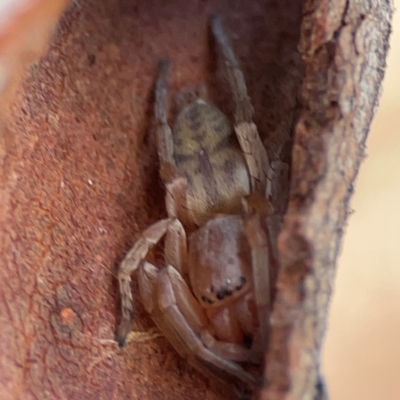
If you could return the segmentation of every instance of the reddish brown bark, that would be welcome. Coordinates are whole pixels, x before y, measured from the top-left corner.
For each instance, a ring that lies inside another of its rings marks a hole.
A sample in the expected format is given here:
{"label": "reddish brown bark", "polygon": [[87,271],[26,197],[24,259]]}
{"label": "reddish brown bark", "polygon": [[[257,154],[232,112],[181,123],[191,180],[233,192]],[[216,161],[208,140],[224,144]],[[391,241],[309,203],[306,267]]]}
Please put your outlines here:
{"label": "reddish brown bark", "polygon": [[[256,112],[255,118],[271,156],[289,137],[298,111],[297,96],[304,71],[296,49],[300,38],[302,1],[232,2],[228,0],[153,2],[102,0],[75,2],[61,20],[47,54],[27,71],[7,115],[1,138],[0,242],[2,258],[0,273],[0,399],[203,399],[232,398],[232,392],[187,366],[162,337],[142,343],[131,343],[121,351],[113,341],[119,313],[115,268],[140,231],[165,213],[154,138],[151,127],[154,78],[158,60],[166,55],[172,60],[171,87],[175,90],[197,85],[206,79],[211,85],[211,95],[222,109],[230,114],[231,104],[213,71],[215,54],[208,51],[207,18],[214,10],[222,13],[241,62]],[[370,5],[372,11],[363,13],[349,5],[316,2],[306,7],[301,44],[307,73],[302,95],[305,108],[297,128],[294,151],[290,208],[279,243],[283,265],[273,317],[273,329],[263,398],[312,398],[319,370],[318,359],[338,246],[354,179],[373,112],[382,78],[391,10],[389,6]],[[41,0],[19,17],[0,39],[0,51],[20,69],[29,61],[42,50],[51,26],[65,3]],[[139,304],[136,331],[147,331],[154,326]],[[285,146],[282,153],[289,160],[290,146]],[[373,69],[365,60],[375,54]],[[10,91],[3,91],[3,105]],[[371,76],[366,82],[365,67]],[[14,82],[9,73],[5,82]]]}
{"label": "reddish brown bark", "polygon": [[[207,23],[209,14],[217,10],[225,16],[225,24],[234,34],[234,45],[242,63],[256,110],[256,119],[264,134],[281,124],[291,125],[283,117],[294,105],[299,81],[298,74],[290,69],[299,34],[300,3],[293,2],[285,7],[271,1],[266,9],[264,2],[233,4],[229,1],[195,2],[162,2],[106,1],[74,3],[60,23],[55,37],[46,55],[28,71],[13,103],[4,136],[5,153],[3,159],[4,181],[2,240],[3,267],[0,272],[2,354],[0,360],[0,398],[5,399],[188,399],[211,399],[233,397],[230,389],[204,377],[181,360],[164,338],[129,345],[122,351],[112,342],[119,317],[119,301],[115,277],[115,268],[139,232],[165,213],[162,188],[160,184],[154,136],[151,127],[154,82],[158,60],[166,55],[172,60],[171,87],[175,90],[196,85],[210,77],[212,85],[221,80],[208,70],[215,67],[215,54],[208,52]],[[145,331],[154,326],[138,303],[138,317],[134,330]],[[229,112],[230,104],[218,86],[210,92],[217,103]]]}
{"label": "reddish brown bark", "polygon": [[335,267],[349,210],[349,203],[353,190],[353,184],[363,157],[369,128],[377,106],[385,67],[393,4],[389,1],[335,1],[305,1],[300,48],[306,68],[305,77],[302,88],[303,112],[295,130],[289,207],[285,220],[285,226],[279,238],[279,247],[281,258],[281,270],[277,285],[278,292],[272,317],[272,335],[265,373],[265,388],[261,396],[262,400],[291,399],[324,399],[329,397],[320,373],[320,353],[327,320],[328,307],[335,275]]}

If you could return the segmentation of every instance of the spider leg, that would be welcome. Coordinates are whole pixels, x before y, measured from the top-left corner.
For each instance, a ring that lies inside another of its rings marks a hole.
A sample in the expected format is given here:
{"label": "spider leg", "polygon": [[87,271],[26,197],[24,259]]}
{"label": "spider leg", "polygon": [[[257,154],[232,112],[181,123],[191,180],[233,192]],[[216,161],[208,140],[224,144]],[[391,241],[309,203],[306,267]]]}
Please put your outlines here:
{"label": "spider leg", "polygon": [[144,262],[139,268],[138,272],[140,296],[145,308],[161,331],[178,353],[195,367],[207,375],[231,382],[237,383],[254,388],[257,382],[255,377],[251,374],[246,372],[241,366],[232,360],[249,361],[250,351],[232,343],[220,342],[212,338],[208,328],[208,321],[203,310],[187,285],[177,270],[170,266],[160,270],[150,263]]}
{"label": "spider leg", "polygon": [[259,331],[263,355],[266,352],[269,338],[269,322],[271,310],[271,292],[270,275],[271,271],[277,269],[278,255],[276,243],[280,227],[278,217],[274,212],[271,202],[255,193],[243,199],[244,213],[245,211],[244,226],[251,249],[253,275],[254,293],[255,300],[258,312],[259,326]]}
{"label": "spider leg", "polygon": [[186,274],[188,273],[187,262],[187,238],[186,233],[182,224],[178,219],[175,219],[174,222],[169,225],[168,228],[165,239],[164,251],[165,263],[174,267],[178,271],[180,275]]}
{"label": "spider leg", "polygon": [[168,124],[167,118],[168,112],[168,76],[170,64],[168,60],[164,59],[159,62],[159,71],[155,91],[155,105],[154,110],[157,129],[156,129],[158,153],[160,164],[160,175],[166,187],[166,200],[165,198],[167,212],[169,217],[178,218],[179,212],[179,219],[190,226],[190,218],[188,217],[186,191],[187,193],[187,179],[178,171],[174,156],[174,146],[172,130]]}
{"label": "spider leg", "polygon": [[[207,331],[208,323],[203,310],[179,273],[173,267],[169,266],[158,273],[158,306],[159,312],[153,313],[152,317],[163,332],[165,331],[167,337],[178,353],[204,372],[204,367],[211,367],[211,371],[216,375],[225,380],[237,380],[243,384],[253,387],[257,384],[256,378],[251,374],[247,372],[238,364],[219,354],[218,350],[237,358],[242,361],[242,357],[246,358],[250,352],[246,353],[246,349],[235,348],[235,344],[220,342],[214,339],[209,341],[211,334]],[[204,343],[203,339],[212,347],[210,348]]]}
{"label": "spider leg", "polygon": [[232,92],[235,105],[235,131],[246,160],[251,179],[252,192],[265,196],[265,194],[268,199],[271,195],[271,187],[272,171],[267,154],[258,133],[257,128],[253,121],[253,108],[248,95],[244,77],[233,49],[223,28],[220,15],[214,14],[211,18],[211,28],[223,60],[229,85]]}
{"label": "spider leg", "polygon": [[259,215],[256,214],[246,219],[245,224],[245,228],[251,248],[253,275],[254,295],[258,313],[260,339],[262,344],[262,348],[264,355],[266,350],[269,337],[269,319],[271,311],[270,296],[270,277],[269,273],[270,267],[269,263],[270,255],[267,238],[265,233],[261,226]]}
{"label": "spider leg", "polygon": [[177,269],[182,270],[182,263],[186,258],[186,234],[179,220],[171,218],[166,218],[155,223],[144,231],[131,249],[126,255],[119,266],[118,273],[119,288],[121,300],[122,319],[117,332],[117,340],[121,347],[125,344],[126,338],[130,331],[135,312],[134,303],[131,288],[131,276],[137,269],[148,253],[151,248],[160,241],[163,236],[167,235],[168,249],[166,253],[170,259],[174,261]]}
{"label": "spider leg", "polygon": [[158,243],[161,238],[165,235],[169,226],[173,220],[169,218],[156,222],[144,231],[131,249],[126,255],[119,266],[118,272],[119,290],[121,299],[122,319],[117,332],[117,340],[121,347],[125,345],[126,338],[131,328],[132,322],[134,318],[135,310],[131,287],[131,274],[136,271],[142,261],[153,246]]}

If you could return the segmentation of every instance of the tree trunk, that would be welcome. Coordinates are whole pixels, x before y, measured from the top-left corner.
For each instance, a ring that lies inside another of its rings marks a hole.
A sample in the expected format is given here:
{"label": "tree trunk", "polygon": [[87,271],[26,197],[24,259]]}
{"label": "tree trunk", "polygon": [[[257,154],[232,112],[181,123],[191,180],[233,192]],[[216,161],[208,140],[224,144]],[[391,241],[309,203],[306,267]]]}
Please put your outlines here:
{"label": "tree trunk", "polygon": [[[337,258],[348,213],[353,184],[364,153],[365,141],[378,101],[384,71],[393,5],[388,1],[321,1],[279,0],[235,2],[226,0],[186,1],[75,0],[60,21],[46,53],[43,49],[67,1],[15,1],[10,9],[0,9],[4,24],[0,33],[2,122],[0,157],[1,172],[0,191],[0,245],[2,257],[0,272],[0,398],[5,400],[58,399],[106,400],[133,399],[208,399],[233,398],[233,392],[187,366],[162,336],[154,335],[154,325],[139,304],[135,331],[143,332],[122,351],[113,340],[119,317],[119,299],[115,275],[116,267],[141,230],[165,215],[164,192],[159,180],[156,147],[152,127],[153,87],[158,59],[167,56],[172,60],[171,90],[180,90],[207,81],[214,102],[231,116],[232,104],[221,81],[207,38],[207,17],[213,12],[220,11],[242,65],[255,111],[255,120],[271,158],[279,155],[291,165],[289,205],[283,230],[278,240],[281,268],[277,276],[270,345],[260,399],[320,399],[328,397],[320,372],[319,359]],[[21,70],[31,65],[20,80]]]}
{"label": "tree trunk", "polygon": [[293,151],[289,206],[283,230],[279,238],[279,249],[281,257],[281,269],[277,284],[278,291],[272,317],[272,335],[269,352],[266,357],[265,386],[261,398],[265,400],[286,399],[324,399],[329,397],[320,370],[320,353],[326,327],[328,310],[336,271],[336,264],[348,215],[350,211],[349,203],[353,192],[353,185],[365,153],[365,145],[371,122],[377,108],[386,64],[393,8],[392,1],[323,1],[305,1],[301,31],[300,49],[305,65],[305,76],[302,86],[303,111],[296,126]]}

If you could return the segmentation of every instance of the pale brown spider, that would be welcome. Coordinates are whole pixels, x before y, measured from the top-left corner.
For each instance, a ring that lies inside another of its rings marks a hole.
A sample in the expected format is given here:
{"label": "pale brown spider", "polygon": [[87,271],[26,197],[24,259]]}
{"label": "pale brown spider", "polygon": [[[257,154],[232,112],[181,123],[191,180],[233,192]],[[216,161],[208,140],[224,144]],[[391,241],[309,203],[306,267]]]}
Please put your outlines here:
{"label": "pale brown spider", "polygon": [[[235,139],[228,118],[216,107],[208,102],[205,86],[200,91],[199,98],[184,106],[177,117],[173,130],[167,124],[167,78],[170,62],[161,60],[156,87],[155,116],[157,127],[157,137],[162,179],[166,187],[166,206],[169,217],[155,223],[145,230],[121,263],[118,274],[122,306],[122,321],[118,330],[117,339],[122,347],[131,328],[134,315],[134,306],[131,290],[131,274],[138,270],[139,290],[143,305],[163,333],[180,354],[205,373],[211,372],[221,378],[253,388],[257,386],[257,378],[238,364],[243,362],[260,363],[264,354],[268,332],[268,321],[270,309],[269,276],[268,268],[272,257],[268,249],[272,247],[267,224],[258,211],[268,216],[272,174],[267,155],[252,119],[253,112],[242,72],[222,26],[219,15],[211,18],[212,31],[223,60],[235,105]],[[145,260],[148,251],[165,236],[165,267],[160,270]]]}

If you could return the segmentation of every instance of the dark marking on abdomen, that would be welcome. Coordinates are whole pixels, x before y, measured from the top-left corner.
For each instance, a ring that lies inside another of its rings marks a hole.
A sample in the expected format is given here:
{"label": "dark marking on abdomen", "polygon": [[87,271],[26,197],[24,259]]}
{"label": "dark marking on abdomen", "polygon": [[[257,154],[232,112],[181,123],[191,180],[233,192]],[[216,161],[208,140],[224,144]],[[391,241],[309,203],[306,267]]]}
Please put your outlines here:
{"label": "dark marking on abdomen", "polygon": [[204,186],[208,189],[206,190],[208,202],[212,205],[216,204],[219,198],[218,188],[217,187],[217,183],[214,176],[214,170],[210,160],[209,155],[203,148],[199,157],[199,161],[200,173],[203,178]]}

